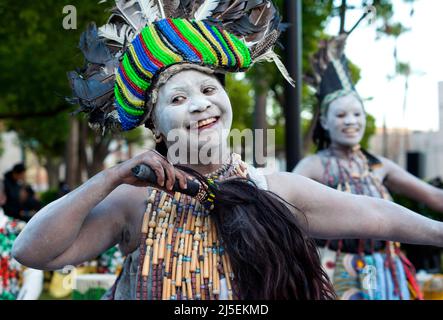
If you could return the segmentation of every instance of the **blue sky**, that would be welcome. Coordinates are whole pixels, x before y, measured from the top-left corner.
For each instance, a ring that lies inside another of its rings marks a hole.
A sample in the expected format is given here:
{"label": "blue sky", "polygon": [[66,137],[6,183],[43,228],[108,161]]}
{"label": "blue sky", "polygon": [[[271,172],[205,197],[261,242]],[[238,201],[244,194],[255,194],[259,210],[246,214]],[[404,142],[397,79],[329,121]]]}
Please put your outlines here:
{"label": "blue sky", "polygon": [[[412,130],[438,130],[438,82],[443,80],[443,38],[440,34],[443,30],[443,1],[435,0],[416,0],[414,7],[414,15],[410,17],[411,6],[400,0],[393,0],[394,6],[394,16],[393,21],[400,21],[411,30],[398,38],[397,43],[397,53],[400,61],[409,62],[415,74],[409,79],[409,89],[405,118],[403,114],[404,79],[400,77],[389,81],[388,76],[394,74],[395,64],[393,55],[395,41],[391,38],[384,37],[376,41],[376,25],[370,25],[366,22],[362,23],[360,27],[352,33],[348,41],[346,53],[349,58],[361,68],[361,74],[362,78],[357,85],[357,89],[363,98],[373,97],[373,99],[365,103],[366,110],[377,118],[377,126],[382,126],[384,117],[388,127],[393,128],[406,127]],[[347,30],[351,27],[363,13],[355,9],[347,18]],[[331,19],[326,31],[331,34],[337,34],[339,28],[337,19]],[[349,4],[361,2],[349,0]]]}

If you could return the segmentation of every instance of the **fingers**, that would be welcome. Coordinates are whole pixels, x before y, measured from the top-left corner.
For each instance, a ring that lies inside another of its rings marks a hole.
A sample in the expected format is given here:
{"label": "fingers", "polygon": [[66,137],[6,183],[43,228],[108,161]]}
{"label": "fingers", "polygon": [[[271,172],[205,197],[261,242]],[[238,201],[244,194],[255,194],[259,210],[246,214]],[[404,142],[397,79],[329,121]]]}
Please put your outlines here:
{"label": "fingers", "polygon": [[157,184],[162,187],[164,187],[165,181],[166,179],[165,170],[161,162],[157,159],[152,159],[149,161],[147,161],[147,163],[155,173],[157,177]]}
{"label": "fingers", "polygon": [[161,156],[160,161],[166,174],[166,182],[165,186],[167,190],[172,190],[173,187],[175,182],[176,176],[175,169],[171,163],[166,159],[162,157]]}
{"label": "fingers", "polygon": [[[154,158],[157,164],[155,172],[158,178],[157,181],[160,186],[164,187],[171,192],[175,183],[176,179],[178,179],[181,188],[186,189],[186,179],[183,174],[177,169],[164,157],[156,151],[153,151],[154,156],[151,155],[151,159]],[[160,164],[161,168],[157,166]]]}
{"label": "fingers", "polygon": [[186,174],[182,171],[178,169],[175,169],[175,173],[177,180],[178,178],[180,188],[183,189],[187,189],[187,178]]}
{"label": "fingers", "polygon": [[173,164],[155,150],[151,150],[145,154],[142,161],[151,167],[155,173],[157,177],[157,184],[167,190],[171,191],[177,179],[178,184],[181,189],[187,189],[187,180],[193,179],[188,174],[181,170],[174,167]]}
{"label": "fingers", "polygon": [[185,189],[187,189],[187,179],[189,179],[188,175],[184,172],[181,170],[174,167],[167,159],[163,158],[164,159],[160,160],[165,170],[166,174],[166,184],[165,186],[167,190],[172,190],[174,185],[177,179],[180,188],[184,190]]}

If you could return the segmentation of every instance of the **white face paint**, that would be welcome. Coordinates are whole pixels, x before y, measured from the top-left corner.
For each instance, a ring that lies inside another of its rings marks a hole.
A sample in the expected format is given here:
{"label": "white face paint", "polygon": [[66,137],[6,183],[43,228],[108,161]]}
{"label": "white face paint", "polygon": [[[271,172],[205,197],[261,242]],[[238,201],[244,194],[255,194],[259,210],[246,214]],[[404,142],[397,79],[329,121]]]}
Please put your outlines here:
{"label": "white face paint", "polygon": [[326,116],[322,116],[321,123],[324,129],[328,131],[332,144],[345,147],[353,147],[359,144],[364,135],[366,124],[366,115],[361,102],[354,95],[350,94],[336,99],[330,104]]}
{"label": "white face paint", "polygon": [[232,124],[232,111],[231,104],[226,92],[221,84],[214,76],[194,70],[184,70],[171,77],[159,90],[157,103],[154,108],[154,116],[153,120],[155,128],[162,136],[168,147],[177,141],[167,141],[168,133],[174,132],[174,136],[178,137],[180,144],[185,143],[189,146],[191,138],[199,141],[193,141],[200,149],[203,145],[206,147],[216,147],[225,141]]}

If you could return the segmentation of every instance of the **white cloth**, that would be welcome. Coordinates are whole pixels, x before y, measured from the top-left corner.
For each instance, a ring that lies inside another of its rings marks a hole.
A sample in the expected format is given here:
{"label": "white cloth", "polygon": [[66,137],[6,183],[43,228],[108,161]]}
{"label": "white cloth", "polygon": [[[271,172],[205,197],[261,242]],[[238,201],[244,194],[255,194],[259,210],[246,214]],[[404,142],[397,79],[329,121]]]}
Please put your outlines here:
{"label": "white cloth", "polygon": [[268,186],[267,181],[265,175],[256,168],[251,165],[247,164],[247,168],[250,178],[254,181],[258,188],[265,190],[268,190]]}
{"label": "white cloth", "polygon": [[23,273],[23,285],[16,300],[38,300],[42,291],[44,278],[43,271],[29,268],[26,268]]}
{"label": "white cloth", "polygon": [[0,228],[4,226],[5,226],[9,219],[4,213],[3,208],[0,207]]}

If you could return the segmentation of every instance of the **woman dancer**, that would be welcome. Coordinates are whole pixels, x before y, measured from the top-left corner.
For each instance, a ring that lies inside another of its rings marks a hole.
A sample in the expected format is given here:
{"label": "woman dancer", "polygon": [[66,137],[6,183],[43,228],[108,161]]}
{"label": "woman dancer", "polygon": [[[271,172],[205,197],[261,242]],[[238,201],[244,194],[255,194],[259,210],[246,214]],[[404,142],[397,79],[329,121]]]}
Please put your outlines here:
{"label": "woman dancer", "polygon": [[[132,1],[118,1],[108,25],[99,32],[92,26],[81,39],[81,47],[89,63],[81,76],[75,73],[70,74],[75,94],[83,109],[91,113],[90,123],[116,130],[128,130],[143,124],[153,131],[157,142],[168,150],[167,157],[155,151],[148,151],[98,174],[64,197],[43,208],[29,223],[14,245],[14,256],[24,264],[43,269],[56,269],[68,264],[76,264],[94,257],[117,243],[127,258],[119,278],[106,297],[112,299],[328,299],[336,297],[322,269],[315,247],[306,235],[330,238],[369,237],[438,245],[442,243],[443,225],[387,201],[340,193],[308,179],[291,173],[260,174],[234,154],[227,152],[226,132],[231,128],[232,109],[226,92],[214,73],[246,70],[255,62],[263,60],[279,61],[272,49],[279,33],[279,20],[276,10],[270,1],[159,1],[152,2]],[[150,166],[158,178],[155,184],[142,181],[133,176],[132,168],[142,164]],[[199,180],[200,188],[196,198],[172,190],[176,180],[182,190],[187,190],[191,178]],[[180,160],[181,165],[172,165],[176,149],[185,151],[184,158],[190,159],[197,154],[197,162]],[[114,66],[118,67],[113,81]],[[169,139],[172,132],[177,140]],[[278,64],[287,78],[287,72]]]}
{"label": "woman dancer", "polygon": [[[443,191],[423,182],[407,172],[391,161],[382,157],[374,156],[359,147],[365,130],[366,116],[361,99],[355,90],[349,75],[346,59],[343,52],[347,35],[342,35],[323,43],[313,60],[316,84],[322,112],[315,128],[314,139],[319,152],[302,160],[293,171],[340,191],[384,199],[392,201],[388,189],[426,204],[436,210],[443,212]],[[409,299],[422,298],[415,278],[415,271],[412,265],[400,251],[398,243],[387,242],[376,240],[341,240],[317,242],[321,246],[322,264],[334,285],[338,297],[342,299]],[[371,276],[373,280],[371,288],[367,281]]]}

